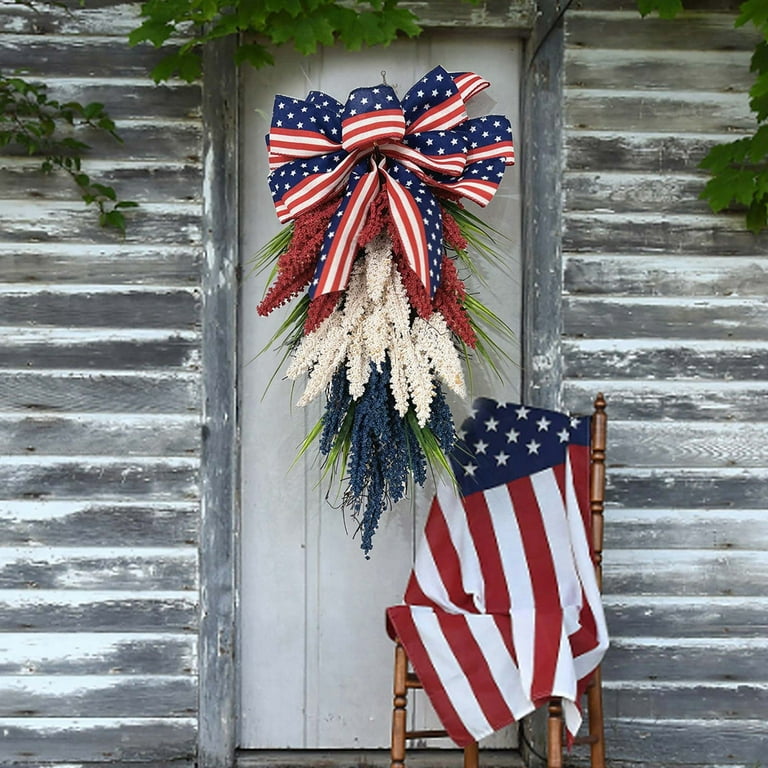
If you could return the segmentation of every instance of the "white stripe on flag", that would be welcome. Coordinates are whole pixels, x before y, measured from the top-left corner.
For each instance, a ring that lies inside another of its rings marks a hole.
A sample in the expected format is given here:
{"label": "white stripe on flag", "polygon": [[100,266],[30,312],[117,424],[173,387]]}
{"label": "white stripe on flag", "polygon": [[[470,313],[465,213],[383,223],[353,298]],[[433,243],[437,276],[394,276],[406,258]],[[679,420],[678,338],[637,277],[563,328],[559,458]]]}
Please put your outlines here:
{"label": "white stripe on flag", "polygon": [[440,482],[437,488],[436,495],[452,541],[461,565],[461,579],[464,592],[473,596],[475,607],[479,612],[485,612],[485,589],[481,566],[475,545],[468,524],[467,515],[460,498],[450,485]]}
{"label": "white stripe on flag", "polygon": [[553,561],[560,598],[560,604],[564,611],[567,633],[571,634],[579,628],[578,615],[581,605],[581,588],[572,555],[569,526],[563,496],[554,474],[551,470],[545,470],[531,475],[530,479],[539,504],[542,520]]}
{"label": "white stripe on flag", "polygon": [[424,536],[417,551],[413,569],[416,580],[422,592],[434,603],[450,613],[461,613],[460,609],[451,601],[436,565],[434,556],[426,536]]}
{"label": "white stripe on flag", "polygon": [[510,596],[513,640],[523,687],[529,692],[533,682],[535,641],[535,603],[532,584],[522,537],[509,490],[505,484],[486,490],[484,494],[494,527]]}
{"label": "white stripe on flag", "polygon": [[411,611],[415,626],[431,662],[448,698],[465,727],[474,735],[478,734],[487,735],[493,731],[478,703],[473,690],[444,635],[438,620],[432,610],[413,607]]}
{"label": "white stripe on flag", "polygon": [[522,685],[519,672],[500,633],[498,626],[491,616],[484,615],[466,615],[467,624],[489,666],[493,678],[514,718],[518,720],[533,710],[534,706]]}

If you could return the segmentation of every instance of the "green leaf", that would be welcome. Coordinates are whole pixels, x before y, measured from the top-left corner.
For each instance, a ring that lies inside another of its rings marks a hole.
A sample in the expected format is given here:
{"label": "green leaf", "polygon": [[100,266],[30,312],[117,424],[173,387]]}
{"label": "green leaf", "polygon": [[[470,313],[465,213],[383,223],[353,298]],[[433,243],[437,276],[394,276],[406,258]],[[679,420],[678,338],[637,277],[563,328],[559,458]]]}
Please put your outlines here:
{"label": "green leaf", "polygon": [[153,19],[145,21],[139,28],[133,30],[129,33],[128,40],[130,46],[135,46],[143,42],[150,42],[156,47],[162,46],[171,36],[174,32],[174,28],[171,24]]}
{"label": "green leaf", "polygon": [[235,60],[237,64],[248,63],[256,69],[274,64],[274,58],[268,50],[262,45],[256,43],[240,44],[235,52]]}
{"label": "green leaf", "polygon": [[637,0],[637,4],[640,14],[644,17],[656,11],[661,18],[671,19],[675,17],[684,10],[682,0]]}
{"label": "green leaf", "polygon": [[101,218],[102,222],[102,226],[118,229],[120,232],[124,233],[126,228],[125,216],[119,210],[112,210],[103,214]]}
{"label": "green leaf", "polygon": [[768,196],[763,196],[753,200],[746,214],[746,226],[754,233],[758,233],[762,228],[766,227],[768,220]]}
{"label": "green leaf", "polygon": [[742,26],[750,22],[762,32],[768,25],[768,4],[763,0],[747,0],[742,2],[739,8],[740,13],[735,22],[736,27]]}

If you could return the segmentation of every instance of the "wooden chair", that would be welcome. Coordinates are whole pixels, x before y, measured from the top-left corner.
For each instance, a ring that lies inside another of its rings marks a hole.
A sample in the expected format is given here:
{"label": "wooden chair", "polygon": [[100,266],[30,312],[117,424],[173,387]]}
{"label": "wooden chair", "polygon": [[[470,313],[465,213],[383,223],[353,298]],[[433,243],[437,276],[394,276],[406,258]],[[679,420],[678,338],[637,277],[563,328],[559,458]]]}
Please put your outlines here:
{"label": "wooden chair", "polygon": [[[607,426],[606,401],[600,392],[594,402],[594,412],[591,418],[590,472],[589,483],[592,544],[597,583],[602,590],[602,561],[605,485],[605,462]],[[407,691],[422,688],[419,678],[411,669],[405,648],[396,640],[395,648],[391,753],[391,768],[405,768],[406,742],[410,740],[447,737],[446,730],[407,730]],[[591,749],[590,768],[605,768],[605,741],[600,666],[594,672],[585,694],[587,710],[588,735],[576,738],[573,742],[575,746],[589,744]],[[547,732],[547,768],[563,768],[564,724],[561,698],[553,696],[548,705]],[[479,768],[479,751],[477,741],[464,747],[464,768]]]}

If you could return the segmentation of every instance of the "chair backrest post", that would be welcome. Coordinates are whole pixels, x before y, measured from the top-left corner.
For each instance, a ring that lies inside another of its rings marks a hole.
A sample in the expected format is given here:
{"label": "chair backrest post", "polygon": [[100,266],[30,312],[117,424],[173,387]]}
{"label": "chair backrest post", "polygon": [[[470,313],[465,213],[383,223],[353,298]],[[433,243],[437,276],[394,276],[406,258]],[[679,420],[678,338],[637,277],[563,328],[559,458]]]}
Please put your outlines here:
{"label": "chair backrest post", "polygon": [[605,484],[606,480],[605,471],[605,464],[607,429],[606,401],[602,393],[598,393],[594,402],[594,411],[591,422],[590,481],[590,504],[592,531],[592,542],[596,575],[598,586],[602,591],[602,557],[603,545]]}

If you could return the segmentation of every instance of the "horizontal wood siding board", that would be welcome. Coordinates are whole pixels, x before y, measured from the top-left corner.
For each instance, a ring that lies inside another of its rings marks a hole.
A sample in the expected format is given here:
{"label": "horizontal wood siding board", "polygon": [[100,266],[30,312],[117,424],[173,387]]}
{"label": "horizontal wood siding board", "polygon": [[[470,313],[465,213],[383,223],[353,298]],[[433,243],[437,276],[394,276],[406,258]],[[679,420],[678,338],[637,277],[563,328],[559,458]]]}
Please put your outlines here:
{"label": "horizontal wood siding board", "polygon": [[686,681],[741,682],[745,683],[768,682],[768,644],[756,638],[754,644],[739,638],[732,642],[730,638],[705,638],[698,642],[682,639],[671,639],[650,638],[641,643],[632,640],[614,639],[602,663],[604,680],[651,681],[656,684],[660,681]]}
{"label": "horizontal wood siding board", "polygon": [[566,86],[578,88],[614,89],[622,91],[643,90],[677,90],[683,82],[687,89],[712,93],[717,92],[749,91],[754,77],[750,71],[751,50],[704,51],[672,49],[655,50],[641,49],[618,50],[607,48],[575,48],[570,51],[566,77]]}
{"label": "horizontal wood siding board", "polygon": [[199,213],[194,206],[184,205],[172,206],[145,204],[126,212],[127,226],[125,237],[116,231],[103,228],[99,225],[97,216],[83,204],[75,202],[53,202],[34,204],[27,202],[7,201],[2,205],[8,217],[4,223],[3,240],[7,243],[55,242],[65,240],[76,242],[114,244],[120,243],[145,245],[165,243],[173,246],[186,245],[200,245],[200,228]]}
{"label": "horizontal wood siding board", "polygon": [[596,391],[604,391],[609,405],[609,413],[612,418],[626,420],[675,419],[706,422],[709,418],[740,421],[768,421],[768,400],[765,396],[765,383],[758,379],[754,381],[631,380],[591,378],[601,371],[591,363],[580,369],[584,379],[571,379],[565,384],[564,393],[566,406],[575,413],[588,413]]}
{"label": "horizontal wood siding board", "polygon": [[153,247],[109,245],[72,247],[70,244],[19,244],[12,246],[0,246],[0,257],[3,263],[0,284],[32,284],[55,283],[59,285],[78,284],[113,284],[185,286],[198,284],[201,253],[195,246],[179,248],[160,245]]}
{"label": "horizontal wood siding board", "polygon": [[[651,338],[677,339],[748,340],[768,340],[768,301],[762,298],[747,299],[729,298],[654,298],[566,297],[563,308],[563,332],[569,336],[595,338],[604,337],[618,339]],[[600,325],[596,327],[595,318],[600,318]]]}
{"label": "horizontal wood siding board", "polygon": [[764,638],[768,632],[768,604],[764,597],[673,597],[654,595],[645,597],[614,595],[606,593],[604,599],[608,628],[611,636],[629,638],[648,636],[668,638],[714,638],[723,637]]}
{"label": "horizontal wood siding board", "polygon": [[81,291],[58,292],[51,290],[28,292],[21,290],[16,292],[0,291],[0,325],[24,327],[59,326],[65,325],[72,328],[168,328],[193,329],[199,326],[200,296],[196,289],[128,290],[91,290],[84,286]]}
{"label": "horizontal wood siding board", "polygon": [[[119,194],[120,199],[142,202],[183,203],[194,202],[200,200],[199,168],[189,165],[179,165],[175,167],[155,167],[150,164],[137,163],[132,167],[105,169],[90,162],[91,153],[86,154],[85,165],[90,176],[99,183],[112,186]],[[45,174],[40,169],[40,161],[34,162],[25,159],[7,165],[0,170],[0,199],[16,199],[19,195],[19,189],[23,188],[27,196],[40,200],[71,200],[76,190],[70,178],[62,173]]]}
{"label": "horizontal wood siding board", "polygon": [[6,345],[0,348],[0,368],[49,370],[53,369],[101,371],[107,369],[130,371],[157,369],[196,369],[199,361],[199,339],[172,334],[159,338],[144,338],[130,339],[110,338],[110,333],[105,333],[103,338],[71,337],[69,341],[61,338],[46,337],[41,333],[35,336],[19,336],[8,339]]}
{"label": "horizontal wood siding board", "polygon": [[[90,148],[84,163],[84,170],[89,171],[88,159],[100,158],[105,159],[141,161],[145,162],[155,160],[163,162],[200,162],[201,144],[202,137],[199,121],[187,119],[126,119],[116,119],[116,130],[123,142],[118,142],[112,136],[97,132],[90,128],[78,127],[72,131],[73,137],[88,144]],[[9,155],[26,159],[26,152],[21,146],[10,145],[2,150]]]}
{"label": "horizontal wood siding board", "polygon": [[732,140],[733,136],[725,134],[642,132],[623,132],[615,130],[598,129],[594,130],[570,130],[566,137],[567,168],[571,172],[587,171],[594,172],[609,171],[666,173],[695,172],[700,162],[714,145]]}
{"label": "horizontal wood siding board", "polygon": [[88,674],[81,676],[0,676],[0,718],[77,717],[163,718],[188,717],[195,715],[197,699],[196,680],[193,676],[133,676]]}
{"label": "horizontal wood siding board", "polygon": [[128,635],[132,632],[161,632],[184,631],[195,632],[197,628],[198,601],[196,592],[167,593],[146,591],[142,593],[108,590],[100,593],[77,590],[25,590],[0,590],[0,625],[10,632],[80,632],[85,629],[89,632],[122,632]]}
{"label": "horizontal wood siding board", "polygon": [[727,508],[734,505],[746,509],[764,509],[768,486],[768,469],[739,469],[730,471],[726,469],[656,469],[612,468],[608,481],[608,496],[610,503],[616,506],[655,508]]}
{"label": "horizontal wood siding board", "polygon": [[[0,378],[0,411],[7,412],[35,413],[50,411],[61,413],[106,412],[134,414],[151,413],[197,413],[200,401],[200,388],[197,374],[175,370],[160,373],[153,371],[100,372],[94,373],[51,371],[32,372],[5,370]],[[115,361],[110,361],[110,367],[115,367]]]}
{"label": "horizontal wood siding board", "polygon": [[735,550],[762,551],[768,549],[768,518],[762,510],[722,509],[699,510],[681,509],[615,509],[606,516],[605,539],[605,551],[613,551],[621,549],[708,550],[718,550],[726,552]]}
{"label": "horizontal wood siding board", "polygon": [[650,50],[733,51],[750,51],[760,39],[753,30],[746,28],[734,29],[734,19],[730,14],[706,13],[688,13],[675,20],[662,19],[652,15],[642,20],[636,8],[625,11],[583,12],[573,9],[569,14],[566,35],[567,45],[572,48],[608,48],[620,51],[629,50]]}
{"label": "horizontal wood siding board", "polygon": [[191,759],[195,753],[196,720],[191,718],[135,718],[131,719],[97,718],[4,718],[0,719],[0,730],[3,734],[3,751],[14,764],[109,762],[113,764],[184,759]]}
{"label": "horizontal wood siding board", "polygon": [[606,553],[603,560],[604,590],[616,594],[633,594],[683,596],[731,595],[744,596],[762,596],[768,573],[768,552],[648,549],[638,550],[617,549]]}
{"label": "horizontal wood siding board", "polygon": [[[686,19],[691,12],[698,13],[705,11],[709,13],[733,14],[739,11],[742,0],[685,0],[684,9],[680,17]],[[621,11],[636,13],[638,9],[636,0],[589,0],[588,7],[591,12],[602,11],[616,12]]]}
{"label": "horizontal wood siding board", "polygon": [[11,4],[0,7],[0,32],[37,35],[63,34],[77,36],[102,35],[106,34],[118,38],[127,38],[128,33],[141,23],[137,5],[132,2],[109,2],[109,0],[89,0],[87,7],[82,7],[75,3],[66,14],[54,6],[32,4],[28,6]]}
{"label": "horizontal wood siding board", "polygon": [[429,0],[425,2],[418,0],[405,0],[401,5],[417,14],[421,26],[428,28],[454,27],[491,28],[518,30],[522,34],[527,34],[533,26],[537,11],[536,3],[531,0],[489,0],[477,6],[469,5],[465,6],[456,4],[450,0]]}
{"label": "horizontal wood siding board", "polygon": [[77,445],[87,446],[88,455],[125,456],[178,456],[199,454],[201,435],[199,421],[195,416],[181,417],[166,414],[140,417],[88,416],[33,415],[22,418],[0,414],[0,444],[11,446],[6,453],[21,455],[33,453],[59,455],[65,454]]}
{"label": "horizontal wood siding board", "polygon": [[752,256],[765,253],[767,239],[765,235],[755,236],[744,227],[743,216],[739,214],[708,216],[650,214],[572,213],[564,219],[564,250],[574,252],[607,253],[623,252],[677,255]]}
{"label": "horizontal wood siding board", "polygon": [[754,126],[754,116],[750,113],[746,94],[717,94],[681,91],[639,91],[619,92],[608,89],[570,89],[565,110],[566,126],[579,130],[596,129],[641,132],[653,132],[665,130],[679,132],[699,132],[701,124],[706,124],[712,132],[746,132]]}
{"label": "horizontal wood siding board", "polygon": [[8,545],[55,546],[166,546],[193,545],[197,543],[199,526],[197,502],[102,502],[86,499],[69,501],[0,501],[0,540]]}
{"label": "horizontal wood siding board", "polygon": [[78,548],[24,548],[0,548],[0,589],[70,589],[97,590],[112,589],[163,590],[167,591],[194,590],[197,585],[197,549],[192,547],[145,551],[141,548],[105,550],[101,548],[84,549]]}
{"label": "horizontal wood siding board", "polygon": [[118,675],[142,676],[155,675],[170,676],[193,675],[197,668],[196,639],[194,635],[171,634],[156,631],[149,633],[90,633],[82,631],[75,633],[17,633],[5,632],[0,635],[0,645],[3,651],[0,661],[0,682],[6,676]]}
{"label": "horizontal wood siding board", "polygon": [[651,684],[624,686],[615,686],[609,683],[603,686],[603,705],[613,718],[652,719],[662,719],[677,718],[683,711],[689,719],[748,720],[757,712],[765,711],[768,706],[768,685],[758,683],[754,684],[661,683],[657,681]]}
{"label": "horizontal wood siding board", "polygon": [[64,79],[46,78],[49,96],[63,102],[77,100],[84,104],[92,102],[102,103],[113,119],[128,119],[138,114],[160,118],[198,118],[200,114],[200,88],[199,84],[173,83],[155,84],[149,76],[126,80],[113,79],[108,82],[94,81],[88,78],[78,79]]}
{"label": "horizontal wood siding board", "polygon": [[681,299],[698,296],[715,297],[720,296],[765,297],[768,280],[768,258],[763,256],[723,257],[710,256],[705,259],[679,256],[675,257],[622,254],[595,256],[587,254],[564,254],[564,285],[566,293],[573,295],[583,294],[613,296],[667,296]]}
{"label": "horizontal wood siding board", "polygon": [[19,61],[25,61],[25,78],[50,80],[65,74],[69,77],[86,77],[98,80],[117,77],[148,77],[151,70],[168,51],[144,45],[129,48],[127,36],[84,35],[19,34],[4,36],[4,43],[0,51],[0,68],[10,70],[17,68]]}
{"label": "horizontal wood siding board", "polygon": [[563,344],[565,359],[565,375],[574,378],[599,372],[607,379],[708,379],[765,380],[768,373],[768,349],[757,342],[750,344],[742,342],[721,343],[705,342],[697,345],[695,341],[664,341],[642,345],[640,339],[634,345],[623,345],[621,340],[614,342],[565,340]]}
{"label": "horizontal wood siding board", "polygon": [[161,500],[198,499],[198,462],[191,460],[159,458],[140,461],[136,459],[100,459],[96,457],[85,457],[38,462],[26,461],[0,464],[0,498],[9,499],[65,499],[69,498],[120,499],[140,498]]}
{"label": "horizontal wood siding board", "polygon": [[704,174],[662,175],[656,172],[638,174],[602,172],[572,172],[564,174],[565,208],[572,211],[608,211],[616,213],[645,212],[655,213],[667,211],[679,214],[694,214],[711,213],[708,204],[699,198],[707,178]]}
{"label": "horizontal wood siding board", "polygon": [[765,738],[764,721],[759,719],[731,720],[726,721],[713,719],[687,720],[678,713],[678,718],[620,719],[610,719],[606,733],[606,741],[610,746],[611,760],[626,760],[645,765],[711,765],[752,766],[759,765],[765,754]]}
{"label": "horizontal wood siding board", "polygon": [[700,422],[658,422],[618,421],[612,420],[610,427],[610,464],[637,467],[667,467],[672,466],[695,467],[764,467],[766,463],[764,446],[768,445],[768,422],[730,422],[724,423]]}

